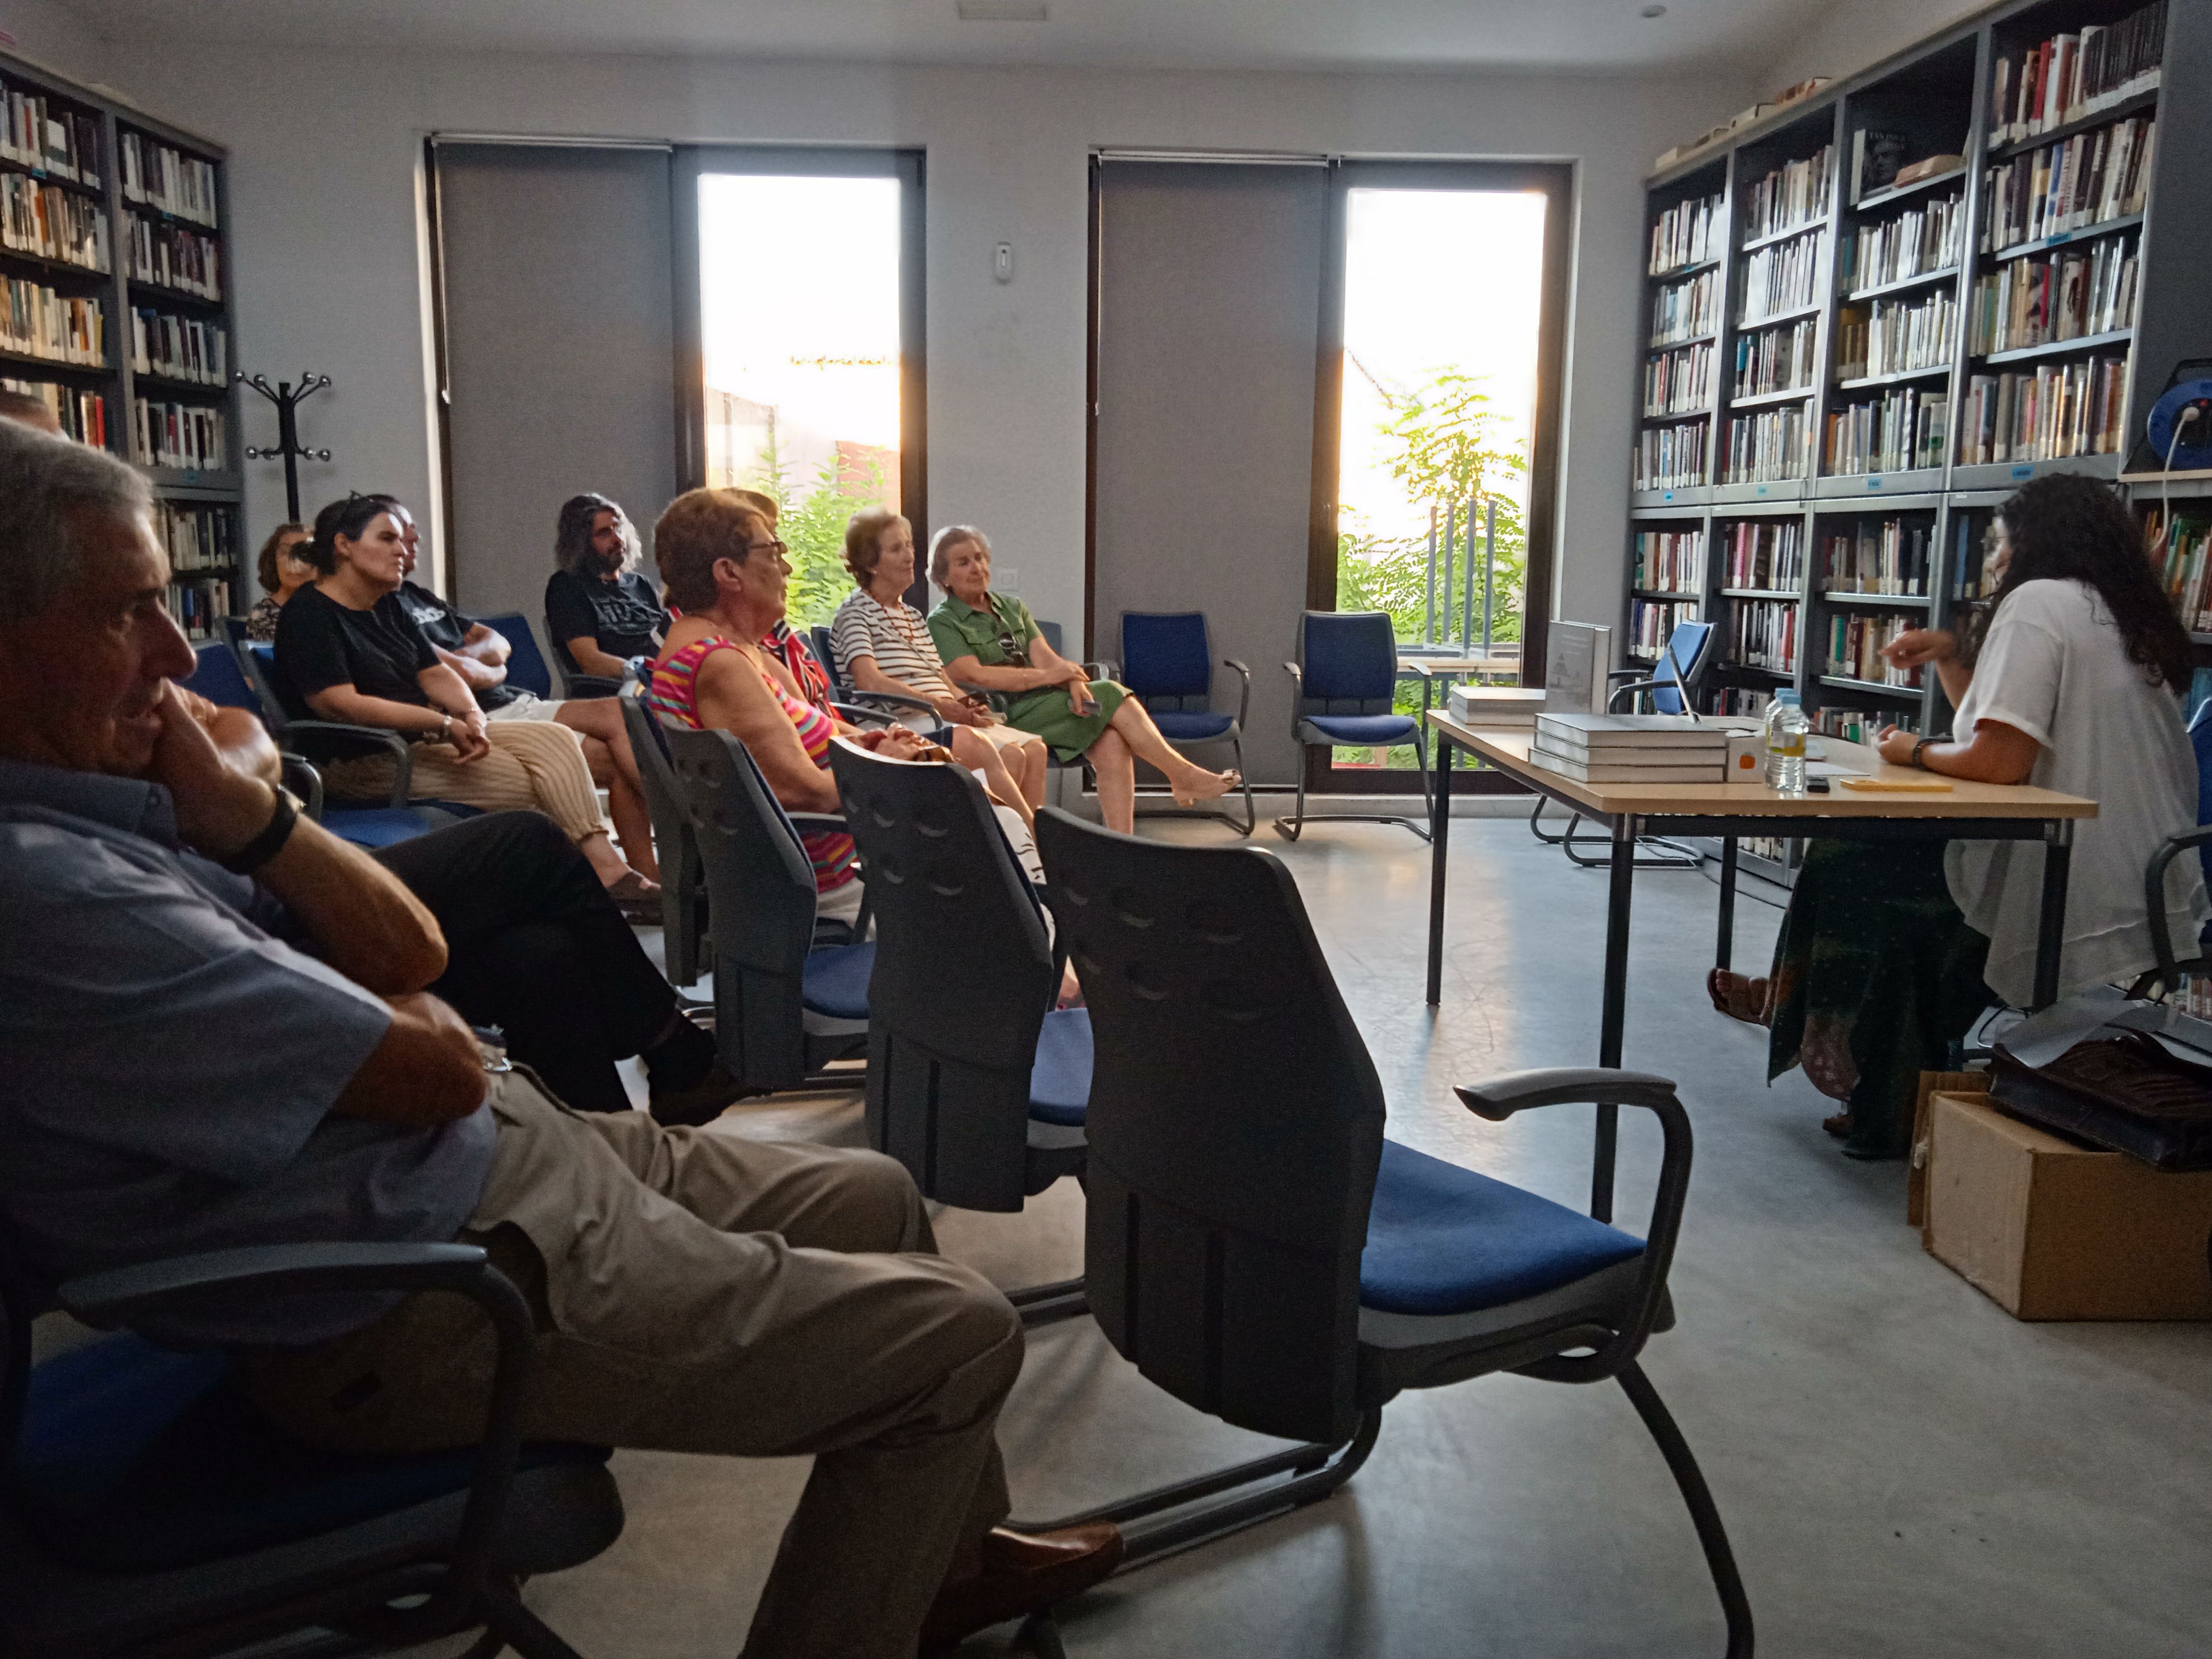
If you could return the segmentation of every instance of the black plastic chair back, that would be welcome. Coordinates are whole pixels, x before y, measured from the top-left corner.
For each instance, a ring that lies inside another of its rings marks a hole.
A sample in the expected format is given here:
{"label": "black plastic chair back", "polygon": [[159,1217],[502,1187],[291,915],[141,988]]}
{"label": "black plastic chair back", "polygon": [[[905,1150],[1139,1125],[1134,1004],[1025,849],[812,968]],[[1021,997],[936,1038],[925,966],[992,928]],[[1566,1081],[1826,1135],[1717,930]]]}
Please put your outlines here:
{"label": "black plastic chair back", "polygon": [[741,1079],[758,1088],[797,1088],[807,1074],[802,993],[803,968],[813,940],[817,893],[811,866],[797,832],[741,742],[723,731],[663,728],[708,890],[714,950],[717,1044],[726,1064]]}
{"label": "black plastic chair back", "polygon": [[663,876],[664,955],[671,982],[688,986],[699,978],[701,936],[696,902],[705,884],[699,848],[661,724],[639,697],[626,695],[617,700],[638,769]]}
{"label": "black plastic chair back", "polygon": [[1028,1194],[1027,1149],[1030,1075],[1041,1026],[1057,986],[1052,953],[1037,904],[979,781],[962,767],[879,758],[841,738],[830,751],[848,826],[867,869],[878,948],[869,991],[870,1029],[866,1118],[871,1146],[903,1164],[926,1198],[965,1208],[1017,1212]]}
{"label": "black plastic chair back", "polygon": [[831,629],[817,624],[808,630],[815,656],[827,675],[834,695],[842,696],[849,691],[850,686],[839,665],[834,647]]}
{"label": "black plastic chair back", "polygon": [[1288,871],[1266,851],[1169,845],[1115,834],[1049,808],[1038,814],[1037,833],[1061,930],[1084,985],[1097,1049],[1088,1117],[1086,1281],[1091,1306],[1112,1344],[1152,1380],[1195,1407],[1260,1433],[1334,1443],[1349,1436],[1359,1419],[1356,1386],[1359,1267],[1386,1113],[1380,1081],[1326,964]]}

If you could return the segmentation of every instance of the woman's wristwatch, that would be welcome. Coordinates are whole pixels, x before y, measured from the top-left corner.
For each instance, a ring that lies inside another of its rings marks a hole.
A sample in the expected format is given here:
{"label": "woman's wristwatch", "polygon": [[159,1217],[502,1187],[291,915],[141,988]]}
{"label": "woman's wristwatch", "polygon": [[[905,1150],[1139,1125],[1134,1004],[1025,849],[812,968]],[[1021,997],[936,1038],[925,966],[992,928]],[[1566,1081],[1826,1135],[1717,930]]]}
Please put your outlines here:
{"label": "woman's wristwatch", "polygon": [[1921,769],[1927,769],[1923,757],[1924,751],[1931,744],[1942,739],[1932,736],[1924,736],[1917,741],[1912,750],[1910,763]]}
{"label": "woman's wristwatch", "polygon": [[450,712],[444,712],[441,727],[438,731],[437,741],[448,742],[453,721],[453,717]]}

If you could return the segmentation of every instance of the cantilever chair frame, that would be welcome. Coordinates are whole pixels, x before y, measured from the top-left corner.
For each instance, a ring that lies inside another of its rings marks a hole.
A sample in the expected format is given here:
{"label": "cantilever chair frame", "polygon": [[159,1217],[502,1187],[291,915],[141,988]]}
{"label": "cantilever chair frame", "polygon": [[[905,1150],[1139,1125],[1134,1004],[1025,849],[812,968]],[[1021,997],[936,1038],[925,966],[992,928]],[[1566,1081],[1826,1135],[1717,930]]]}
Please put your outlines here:
{"label": "cantilever chair frame", "polygon": [[[477,1303],[492,1326],[497,1347],[491,1397],[472,1476],[441,1558],[392,1554],[392,1538],[372,1521],[331,1534],[222,1558],[195,1568],[112,1576],[54,1564],[46,1586],[54,1598],[44,1612],[34,1605],[13,1607],[0,1650],[72,1659],[158,1654],[161,1659],[204,1659],[321,1628],[326,1635],[283,1650],[320,1656],[392,1651],[480,1627],[489,1632],[471,1652],[486,1656],[510,1644],[527,1659],[579,1659],[572,1648],[520,1601],[515,1570],[502,1563],[502,1533],[516,1486],[523,1399],[535,1361],[535,1334],[527,1301],[476,1246],[452,1243],[310,1243],[236,1249],[165,1260],[82,1277],[59,1286],[55,1302],[79,1319],[105,1326],[243,1301],[304,1294],[447,1291]],[[11,1447],[18,1437],[29,1370],[29,1316],[20,1290],[0,1287],[0,1326],[5,1327],[7,1393],[0,1401],[0,1431]],[[602,1526],[570,1554],[579,1559],[599,1553],[619,1530],[620,1502],[603,1464],[559,1470],[549,1493],[612,1515],[613,1533]]]}
{"label": "cantilever chair frame", "polygon": [[[1408,829],[1424,842],[1430,841],[1434,798],[1425,726],[1419,719],[1411,719],[1412,730],[1407,735],[1413,747],[1422,786],[1424,811],[1419,820],[1395,814],[1328,813],[1308,816],[1305,808],[1310,750],[1361,746],[1352,743],[1318,743],[1300,734],[1297,729],[1311,717],[1304,706],[1308,701],[1306,663],[1308,634],[1314,618],[1325,618],[1333,623],[1340,618],[1364,616],[1387,617],[1387,613],[1317,611],[1309,610],[1301,614],[1298,635],[1301,661],[1286,660],[1281,665],[1293,682],[1293,738],[1298,747],[1294,812],[1289,818],[1275,818],[1273,827],[1287,840],[1297,842],[1309,823],[1345,822],[1391,823]],[[1393,696],[1396,682],[1394,645]]]}
{"label": "cantilever chair frame", "polygon": [[[1241,735],[1248,722],[1252,677],[1249,666],[1237,659],[1221,658],[1218,664],[1239,676],[1238,711],[1224,731],[1205,737],[1176,737],[1162,731],[1163,738],[1178,751],[1225,744],[1231,746],[1241,782],[1245,811],[1241,823],[1233,812],[1218,808],[1141,806],[1135,816],[1212,819],[1235,828],[1242,836],[1249,836],[1256,828],[1256,810],[1249,779],[1245,775]],[[1211,670],[1204,690],[1170,693],[1147,692],[1131,685],[1129,689],[1156,720],[1161,713],[1210,713]],[[1133,617],[1157,623],[1195,617],[1199,629],[1201,661],[1210,657],[1210,635],[1203,612],[1163,613],[1121,612],[1123,676],[1129,673],[1128,624]],[[1170,700],[1178,706],[1171,710],[1154,707],[1155,702]]]}

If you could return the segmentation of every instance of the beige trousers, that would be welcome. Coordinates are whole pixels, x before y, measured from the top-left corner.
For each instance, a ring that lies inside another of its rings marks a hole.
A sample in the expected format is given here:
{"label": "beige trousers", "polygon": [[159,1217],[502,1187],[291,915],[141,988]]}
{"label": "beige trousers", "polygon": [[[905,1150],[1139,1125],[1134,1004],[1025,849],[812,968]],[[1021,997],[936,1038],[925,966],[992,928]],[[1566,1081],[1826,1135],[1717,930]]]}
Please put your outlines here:
{"label": "beige trousers", "polygon": [[[488,725],[491,752],[465,764],[451,744],[422,743],[413,745],[410,797],[418,799],[446,799],[489,811],[537,809],[552,818],[574,842],[608,831],[577,732],[554,722],[514,720]],[[391,790],[395,768],[388,756],[334,763],[323,769],[333,795],[380,795]]]}
{"label": "beige trousers", "polygon": [[[972,1571],[977,1540],[1008,1511],[993,1427],[1024,1352],[1018,1315],[980,1275],[937,1256],[921,1200],[902,1168],[872,1152],[744,1140],[719,1131],[662,1128],[645,1115],[568,1113],[517,1073],[495,1076],[489,1104],[500,1124],[494,1170],[463,1239],[484,1244],[538,1310],[538,1364],[523,1421],[524,1437],[754,1457],[814,1453],[816,1463],[756,1613],[744,1659],[909,1659],[922,1617],[954,1561]],[[366,1328],[318,1348],[256,1352],[246,1366],[257,1405],[291,1433],[350,1450],[398,1451],[461,1445],[478,1437],[495,1354],[489,1325],[459,1297],[415,1295]]]}

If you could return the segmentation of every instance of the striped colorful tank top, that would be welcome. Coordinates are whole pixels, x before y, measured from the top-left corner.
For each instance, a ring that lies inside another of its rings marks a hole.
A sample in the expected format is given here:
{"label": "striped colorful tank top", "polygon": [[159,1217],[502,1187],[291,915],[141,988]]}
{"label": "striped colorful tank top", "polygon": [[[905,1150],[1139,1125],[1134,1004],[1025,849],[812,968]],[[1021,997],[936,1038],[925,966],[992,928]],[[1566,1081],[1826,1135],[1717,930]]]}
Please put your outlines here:
{"label": "striped colorful tank top", "polygon": [[[690,729],[703,729],[696,702],[696,679],[700,664],[715,650],[739,648],[726,638],[706,638],[685,647],[655,665],[642,699],[655,714]],[[834,720],[821,710],[793,697],[770,674],[755,670],[794,727],[808,756],[818,767],[829,768],[829,747],[835,732]],[[801,835],[813,870],[818,893],[831,891],[857,878],[855,847],[850,836],[832,833]]]}

